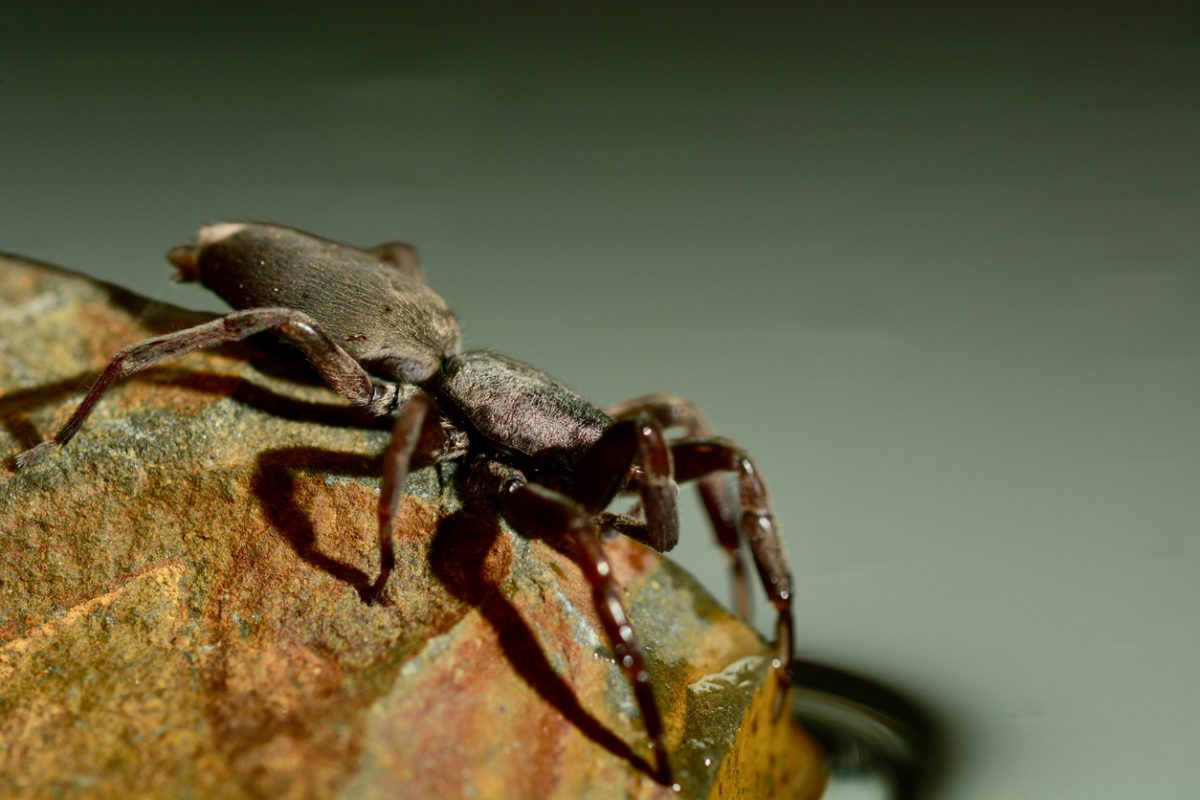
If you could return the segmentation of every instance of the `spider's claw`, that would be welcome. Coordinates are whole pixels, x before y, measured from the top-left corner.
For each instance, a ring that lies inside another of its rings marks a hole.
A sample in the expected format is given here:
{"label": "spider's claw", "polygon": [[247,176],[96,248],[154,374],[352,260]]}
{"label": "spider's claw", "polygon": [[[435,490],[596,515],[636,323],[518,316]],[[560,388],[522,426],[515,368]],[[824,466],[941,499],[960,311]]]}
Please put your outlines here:
{"label": "spider's claw", "polygon": [[657,752],[657,766],[655,778],[661,785],[671,788],[678,792],[681,787],[675,782],[672,771],[664,745],[660,744],[656,746]]}
{"label": "spider's claw", "polygon": [[373,583],[367,586],[360,587],[359,592],[361,597],[366,604],[370,606],[384,606],[389,604],[388,600],[384,592],[390,572],[383,572]]}
{"label": "spider's claw", "polygon": [[772,721],[778,723],[783,716],[783,712],[787,706],[790,693],[791,683],[787,670],[780,669],[777,678],[778,686],[772,709]]}
{"label": "spider's claw", "polygon": [[653,767],[649,761],[642,761],[641,768],[655,781],[661,785],[679,792],[681,787],[675,779],[664,737],[660,735],[651,735],[649,745],[654,754]]}

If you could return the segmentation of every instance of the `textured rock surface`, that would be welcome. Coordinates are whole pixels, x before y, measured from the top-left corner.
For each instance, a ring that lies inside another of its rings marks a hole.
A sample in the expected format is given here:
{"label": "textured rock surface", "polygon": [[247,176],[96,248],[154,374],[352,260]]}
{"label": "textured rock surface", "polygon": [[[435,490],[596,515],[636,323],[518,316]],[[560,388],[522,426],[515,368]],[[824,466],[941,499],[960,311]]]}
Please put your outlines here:
{"label": "textured rock surface", "polygon": [[[453,491],[453,469],[421,469],[410,481],[398,533],[399,562],[385,606],[366,606],[358,592],[377,571],[374,544],[377,456],[388,438],[295,367],[281,368],[257,346],[241,345],[182,358],[148,371],[112,390],[73,442],[22,473],[0,471],[0,797],[64,797],[815,797],[823,784],[815,752],[794,724],[769,720],[773,689],[763,643],[668,561],[620,536],[606,545],[648,653],[683,791],[677,796],[646,778],[645,762],[652,760],[630,691],[594,618],[588,589],[567,557],[543,542],[527,540],[461,508]],[[0,456],[7,457],[51,434],[70,414],[97,370],[123,345],[203,319],[52,268],[0,255]]]}

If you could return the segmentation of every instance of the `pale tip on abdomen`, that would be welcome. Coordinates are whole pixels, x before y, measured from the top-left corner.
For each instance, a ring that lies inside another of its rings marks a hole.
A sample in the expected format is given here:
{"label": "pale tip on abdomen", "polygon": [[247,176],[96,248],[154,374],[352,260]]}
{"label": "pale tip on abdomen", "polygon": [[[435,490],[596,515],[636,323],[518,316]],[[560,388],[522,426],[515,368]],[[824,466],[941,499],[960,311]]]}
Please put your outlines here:
{"label": "pale tip on abdomen", "polygon": [[248,227],[248,223],[234,222],[222,222],[203,227],[197,232],[196,243],[201,247],[213,244],[229,237]]}

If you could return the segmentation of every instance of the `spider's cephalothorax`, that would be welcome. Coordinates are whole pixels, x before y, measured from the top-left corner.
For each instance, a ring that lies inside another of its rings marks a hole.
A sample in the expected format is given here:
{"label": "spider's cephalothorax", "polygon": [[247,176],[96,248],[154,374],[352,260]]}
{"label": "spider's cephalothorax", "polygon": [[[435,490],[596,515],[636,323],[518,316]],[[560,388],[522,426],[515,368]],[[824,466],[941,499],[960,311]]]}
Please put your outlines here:
{"label": "spider's cephalothorax", "polygon": [[[273,330],[300,348],[331,388],[376,416],[394,419],[393,436],[385,454],[379,513],[380,574],[366,593],[372,600],[382,595],[394,565],[392,527],[410,464],[418,454],[427,460],[467,458],[501,512],[518,531],[565,542],[592,587],[597,611],[621,666],[631,682],[657,757],[656,779],[670,785],[672,777],[660,716],[639,640],[628,619],[599,538],[601,529],[615,529],[663,552],[677,544],[676,482],[696,481],[718,540],[730,558],[737,610],[745,617],[749,608],[740,544],[746,540],[765,589],[777,612],[775,669],[779,681],[787,683],[792,657],[791,574],[762,478],[752,459],[732,441],[714,436],[693,404],[669,394],[648,395],[603,411],[547,374],[517,360],[485,350],[460,351],[459,325],[443,299],[426,284],[414,248],[398,242],[366,249],[326,240],[289,227],[236,221],[202,228],[194,243],[174,248],[167,254],[182,281],[198,281],[239,310],[209,322],[133,345],[119,352],[57,435],[16,457],[17,467],[26,467],[75,434],[102,395],[116,381],[164,359]],[[639,495],[637,516],[605,511],[615,496],[625,492]],[[736,475],[739,498],[735,506],[726,492],[725,473]],[[682,427],[686,437],[667,440],[664,429]]]}

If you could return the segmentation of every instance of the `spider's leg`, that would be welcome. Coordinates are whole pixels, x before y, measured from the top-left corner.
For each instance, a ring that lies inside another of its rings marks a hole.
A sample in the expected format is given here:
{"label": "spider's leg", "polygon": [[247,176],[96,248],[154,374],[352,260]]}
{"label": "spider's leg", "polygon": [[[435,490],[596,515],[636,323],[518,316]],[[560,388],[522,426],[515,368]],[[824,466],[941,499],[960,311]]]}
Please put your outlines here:
{"label": "spider's leg", "polygon": [[594,516],[601,512],[633,476],[633,484],[639,490],[646,523],[644,537],[634,536],[660,552],[670,551],[677,543],[679,535],[677,503],[677,488],[672,478],[671,452],[659,424],[647,414],[636,413],[612,423],[576,467],[574,497]]}
{"label": "spider's leg", "polygon": [[398,269],[402,274],[420,281],[424,281],[424,274],[417,250],[414,246],[408,243],[395,241],[383,243],[365,250],[375,256],[381,261]]}
{"label": "spider's leg", "polygon": [[396,416],[391,440],[383,456],[383,470],[378,510],[378,531],[380,554],[380,573],[368,593],[368,602],[377,602],[395,565],[393,534],[394,521],[403,498],[403,487],[426,420],[431,414],[436,414],[436,403],[430,395],[415,388],[412,394]]}
{"label": "spider's leg", "polygon": [[500,505],[505,516],[515,528],[527,535],[568,542],[575,559],[592,588],[593,600],[600,620],[612,645],[618,663],[632,684],[646,732],[655,750],[657,766],[656,779],[665,785],[672,785],[672,772],[668,758],[661,715],[654,696],[643,650],[621,598],[621,592],[600,542],[592,513],[568,497],[545,487],[509,477],[503,484],[500,493]]}
{"label": "spider's leg", "polygon": [[[787,556],[771,507],[766,485],[755,463],[743,449],[730,440],[718,437],[679,440],[672,445],[677,480],[681,482],[698,479],[716,472],[732,472],[736,474],[740,491],[741,514],[738,525],[740,535],[748,541],[762,584],[777,613],[775,644],[777,653],[775,663],[778,679],[787,688],[793,659],[793,579]],[[780,692],[775,711],[778,717],[785,692]]]}
{"label": "spider's leg", "polygon": [[29,466],[54,447],[65,445],[76,433],[105,392],[116,382],[166,359],[183,355],[198,350],[241,340],[266,330],[275,329],[299,347],[329,386],[356,405],[364,406],[374,413],[385,416],[397,398],[398,387],[373,383],[367,372],[323,331],[312,317],[299,311],[285,308],[259,308],[234,312],[206,323],[144,341],[121,350],[101,374],[72,416],[54,437],[18,455],[14,462],[18,469]]}
{"label": "spider's leg", "polygon": [[[729,563],[733,596],[733,607],[743,620],[750,620],[749,592],[734,512],[729,499],[727,479],[721,474],[712,474],[698,479],[697,483],[703,506],[710,521],[719,545],[726,553]],[[632,399],[605,409],[613,418],[623,418],[638,413],[648,414],[664,428],[681,427],[692,438],[710,437],[712,431],[706,419],[695,404],[683,397],[665,393],[656,393]]]}

